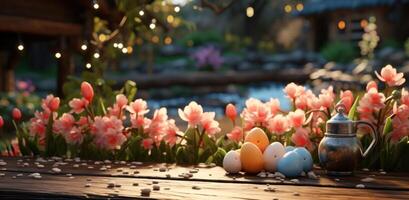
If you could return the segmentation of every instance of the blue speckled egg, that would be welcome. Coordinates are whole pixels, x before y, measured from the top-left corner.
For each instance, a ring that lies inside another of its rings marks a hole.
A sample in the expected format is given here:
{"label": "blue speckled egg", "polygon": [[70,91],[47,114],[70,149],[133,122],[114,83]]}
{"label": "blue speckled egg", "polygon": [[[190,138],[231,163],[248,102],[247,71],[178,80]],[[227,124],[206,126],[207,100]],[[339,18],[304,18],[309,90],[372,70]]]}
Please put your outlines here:
{"label": "blue speckled egg", "polygon": [[289,152],[294,150],[296,148],[292,146],[286,146],[285,149],[286,152]]}
{"label": "blue speckled egg", "polygon": [[302,147],[299,147],[294,150],[293,151],[300,155],[302,162],[303,167],[303,171],[308,172],[312,170],[313,165],[313,161],[312,157],[310,153],[306,148]]}
{"label": "blue speckled egg", "polygon": [[279,160],[277,167],[277,171],[283,174],[287,177],[296,177],[300,175],[303,170],[303,168],[302,159],[300,155],[294,151],[290,151],[290,152],[285,153],[283,157]]}

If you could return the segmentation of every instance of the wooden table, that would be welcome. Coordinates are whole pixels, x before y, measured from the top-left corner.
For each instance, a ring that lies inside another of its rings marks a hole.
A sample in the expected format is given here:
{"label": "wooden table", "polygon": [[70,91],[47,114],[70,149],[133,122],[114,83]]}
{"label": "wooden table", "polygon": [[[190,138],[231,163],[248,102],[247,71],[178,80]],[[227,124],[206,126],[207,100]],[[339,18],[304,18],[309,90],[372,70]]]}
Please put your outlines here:
{"label": "wooden table", "polygon": [[[0,158],[0,199],[66,199],[81,198],[106,199],[199,199],[331,199],[409,199],[409,174],[378,172],[357,172],[355,176],[345,177],[329,177],[323,174],[321,170],[315,170],[316,174],[321,176],[317,179],[310,179],[306,177],[301,177],[297,180],[272,178],[262,178],[252,175],[241,174],[237,175],[227,175],[221,167],[211,166],[203,164],[196,166],[182,166],[170,164],[155,164],[132,162],[89,161],[82,160],[55,158],[51,159],[19,158]],[[144,189],[151,189],[149,196],[143,196],[140,191]],[[32,173],[40,173],[41,178],[34,178]]]}

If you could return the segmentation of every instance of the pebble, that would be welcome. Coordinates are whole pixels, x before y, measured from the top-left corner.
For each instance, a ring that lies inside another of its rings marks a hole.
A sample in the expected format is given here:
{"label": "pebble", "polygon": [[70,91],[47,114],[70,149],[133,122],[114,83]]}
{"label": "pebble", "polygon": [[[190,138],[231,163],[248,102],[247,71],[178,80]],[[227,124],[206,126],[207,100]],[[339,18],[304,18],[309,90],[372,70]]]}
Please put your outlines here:
{"label": "pebble", "polygon": [[126,161],[120,161],[120,164],[125,165],[126,163]]}
{"label": "pebble", "polygon": [[298,192],[294,192],[293,195],[296,196],[300,196],[300,194]]}
{"label": "pebble", "polygon": [[264,191],[269,192],[275,192],[276,190],[277,189],[270,187],[268,187],[264,189]]}
{"label": "pebble", "polygon": [[384,171],[381,171],[380,174],[384,174],[382,175],[388,174]]}
{"label": "pebble", "polygon": [[5,173],[0,173],[0,177],[4,177],[5,175]]}
{"label": "pebble", "polygon": [[267,176],[265,172],[261,172],[256,175],[259,177],[265,178]]}
{"label": "pebble", "polygon": [[65,175],[68,177],[72,177],[72,174],[69,173]]}
{"label": "pebble", "polygon": [[139,183],[133,183],[133,186],[139,186]]}
{"label": "pebble", "polygon": [[299,183],[299,180],[297,179],[291,179],[290,181],[294,183]]}
{"label": "pebble", "polygon": [[20,173],[16,175],[18,177],[22,177],[23,175],[24,174]]}
{"label": "pebble", "polygon": [[106,171],[108,169],[105,167],[101,167],[100,170],[102,171]]}
{"label": "pebble", "polygon": [[152,181],[152,184],[158,184],[160,182],[156,181]]}
{"label": "pebble", "polygon": [[199,170],[197,169],[192,169],[194,170],[190,170],[189,173],[198,173]]}
{"label": "pebble", "polygon": [[145,189],[141,189],[141,196],[145,196],[149,197],[150,195],[151,189],[147,188],[143,188]]}
{"label": "pebble", "polygon": [[79,165],[78,164],[74,164],[73,167],[75,168],[79,168]]}
{"label": "pebble", "polygon": [[91,187],[91,183],[87,183],[86,182],[85,187]]}
{"label": "pebble", "polygon": [[357,183],[356,188],[365,188],[365,185],[363,184],[358,184]]}
{"label": "pebble", "polygon": [[367,168],[363,168],[362,171],[368,172],[370,170]]}
{"label": "pebble", "polygon": [[160,186],[158,185],[153,185],[153,190],[155,191],[159,191],[160,190]]}
{"label": "pebble", "polygon": [[300,175],[304,177],[306,176],[306,174],[303,170]]}
{"label": "pebble", "polygon": [[1,161],[0,162],[0,166],[6,166],[7,164],[7,162]]}
{"label": "pebble", "polygon": [[202,189],[198,186],[192,186],[192,189],[197,190],[199,190]]}
{"label": "pebble", "polygon": [[218,166],[214,163],[211,163],[210,162],[209,167],[215,167]]}
{"label": "pebble", "polygon": [[308,178],[313,179],[318,179],[318,176],[312,171],[311,171],[307,173]]}
{"label": "pebble", "polygon": [[285,178],[285,175],[279,172],[275,172],[275,176],[281,178]]}
{"label": "pebble", "polygon": [[107,186],[108,188],[112,188],[115,187],[115,182],[114,181],[110,181]]}
{"label": "pebble", "polygon": [[94,164],[97,165],[101,164],[101,162],[97,161],[95,161]]}
{"label": "pebble", "polygon": [[94,167],[92,166],[88,166],[88,169],[94,169]]}
{"label": "pebble", "polygon": [[55,168],[50,169],[52,170],[52,172],[56,173],[60,173],[61,171],[61,169],[55,167]]}
{"label": "pebble", "polygon": [[160,172],[165,172],[166,170],[166,168],[164,167],[162,167],[160,168],[159,169]]}
{"label": "pebble", "polygon": [[369,178],[364,178],[360,180],[363,182],[372,182],[376,179],[372,178],[368,177]]}
{"label": "pebble", "polygon": [[38,164],[37,167],[40,168],[44,168],[45,166],[41,164]]}
{"label": "pebble", "polygon": [[[29,163],[23,163],[23,167],[28,167],[29,165]],[[1,165],[0,164],[0,166],[1,166]]]}
{"label": "pebble", "polygon": [[337,178],[333,179],[337,182],[339,182],[341,180]]}
{"label": "pebble", "polygon": [[130,168],[131,169],[136,169],[136,166],[135,165],[131,165]]}
{"label": "pebble", "polygon": [[105,160],[104,163],[106,164],[110,164],[113,163],[109,160]]}
{"label": "pebble", "polygon": [[12,179],[16,179],[16,176],[12,176]]}

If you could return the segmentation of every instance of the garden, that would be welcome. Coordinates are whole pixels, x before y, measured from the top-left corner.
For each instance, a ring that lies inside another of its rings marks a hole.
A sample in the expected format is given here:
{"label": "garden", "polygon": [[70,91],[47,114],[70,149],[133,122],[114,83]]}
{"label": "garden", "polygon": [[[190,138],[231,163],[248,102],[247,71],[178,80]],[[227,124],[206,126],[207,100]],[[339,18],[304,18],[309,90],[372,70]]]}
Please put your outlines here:
{"label": "garden", "polygon": [[[154,1],[102,0],[47,3],[42,0],[36,3],[8,1],[0,12],[0,18],[10,23],[25,19],[27,26],[6,26],[0,30],[6,39],[1,41],[6,50],[1,50],[0,115],[0,197],[7,199],[25,198],[108,199],[146,198],[159,199],[213,198],[230,199],[244,198],[255,199],[307,199],[312,196],[335,199],[381,198],[404,199],[409,193],[409,92],[407,88],[409,68],[409,30],[401,25],[409,17],[404,11],[409,2],[346,1],[335,6],[324,1],[224,1],[192,0]],[[45,9],[50,9],[50,17],[43,17]],[[28,3],[34,7],[30,12],[25,9]],[[5,17],[12,7],[12,18]],[[84,16],[74,15],[80,9]]]}

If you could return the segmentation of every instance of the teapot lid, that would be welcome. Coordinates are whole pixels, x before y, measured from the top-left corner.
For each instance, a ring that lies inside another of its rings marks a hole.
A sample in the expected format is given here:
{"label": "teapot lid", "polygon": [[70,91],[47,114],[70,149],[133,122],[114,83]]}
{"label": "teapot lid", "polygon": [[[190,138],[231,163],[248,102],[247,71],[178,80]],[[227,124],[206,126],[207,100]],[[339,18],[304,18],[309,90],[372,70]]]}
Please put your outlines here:
{"label": "teapot lid", "polygon": [[354,122],[351,120],[345,115],[346,109],[345,105],[341,103],[340,103],[335,106],[336,113],[337,112],[331,119],[327,121],[326,126],[326,133],[331,134],[332,134],[355,135],[354,130]]}

